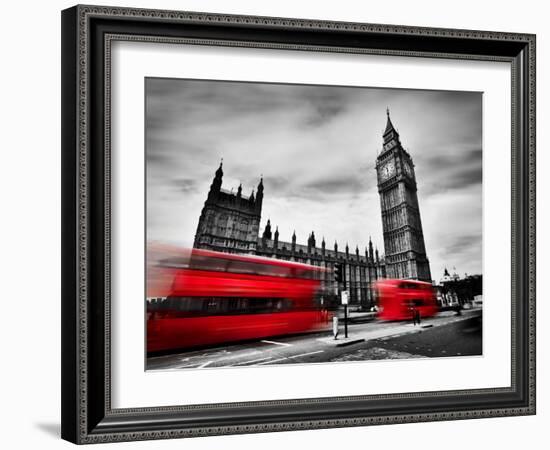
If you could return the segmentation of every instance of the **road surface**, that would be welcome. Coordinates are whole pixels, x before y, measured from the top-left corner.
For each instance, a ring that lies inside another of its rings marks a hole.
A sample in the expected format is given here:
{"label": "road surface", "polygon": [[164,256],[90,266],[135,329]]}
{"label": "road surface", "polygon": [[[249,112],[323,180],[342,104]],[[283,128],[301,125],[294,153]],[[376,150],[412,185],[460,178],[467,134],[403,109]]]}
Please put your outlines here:
{"label": "road surface", "polygon": [[437,317],[422,320],[422,324],[416,326],[409,322],[382,322],[374,321],[350,324],[348,328],[348,339],[343,338],[343,327],[340,327],[339,337],[335,340],[331,332],[314,333],[295,336],[276,337],[255,341],[159,356],[147,357],[147,370],[165,370],[202,369],[227,367],[266,366],[272,365],[354,361],[385,359],[399,359],[433,357],[482,355],[481,309],[464,311],[459,317],[453,312],[440,313]]}

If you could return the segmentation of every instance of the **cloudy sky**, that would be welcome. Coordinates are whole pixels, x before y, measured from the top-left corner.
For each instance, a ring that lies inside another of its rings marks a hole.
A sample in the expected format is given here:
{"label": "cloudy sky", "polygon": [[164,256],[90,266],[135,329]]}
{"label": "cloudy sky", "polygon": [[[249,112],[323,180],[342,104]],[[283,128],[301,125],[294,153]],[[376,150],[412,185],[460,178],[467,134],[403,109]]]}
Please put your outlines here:
{"label": "cloudy sky", "polygon": [[223,188],[236,190],[242,182],[244,195],[249,195],[263,174],[265,187],[261,227],[270,219],[273,226],[279,225],[280,240],[289,241],[295,229],[298,243],[306,244],[308,233],[314,230],[319,243],[323,235],[331,248],[337,239],[340,250],[348,243],[352,252],[358,244],[362,254],[370,238],[384,254],[379,196],[376,185],[375,160],[381,148],[387,107],[403,144],[414,160],[418,186],[418,194],[427,252],[433,278],[439,280],[445,267],[455,268],[459,274],[481,273],[482,203],[482,93],[230,82],[147,78],[146,83],[147,238],[191,247],[201,210],[215,171],[223,157]]}

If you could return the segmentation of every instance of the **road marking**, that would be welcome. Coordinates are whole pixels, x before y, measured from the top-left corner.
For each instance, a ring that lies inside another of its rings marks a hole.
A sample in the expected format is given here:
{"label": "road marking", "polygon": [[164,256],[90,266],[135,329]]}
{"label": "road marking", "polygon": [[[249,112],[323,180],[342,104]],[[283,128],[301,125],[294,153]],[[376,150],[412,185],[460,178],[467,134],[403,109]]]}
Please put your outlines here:
{"label": "road marking", "polygon": [[292,344],[279,342],[267,340],[263,340],[260,342],[271,344],[283,346],[287,347],[292,346]]}
{"label": "road marking", "polygon": [[207,361],[207,362],[202,364],[198,366],[199,370],[201,368],[203,368],[207,366],[213,362],[214,361]]}
{"label": "road marking", "polygon": [[266,357],[253,360],[249,361],[246,361],[238,363],[233,364],[232,366],[237,366],[251,364],[261,361],[263,361],[274,358],[271,356],[267,357]]}
{"label": "road marking", "polygon": [[206,362],[201,364],[201,363],[196,361],[190,364],[186,365],[179,365],[174,367],[175,369],[194,368],[202,368],[207,366],[215,362],[220,362],[237,358],[242,357],[246,357],[260,354],[263,352],[257,351],[254,351],[239,355],[233,355],[221,358],[214,360],[210,360]]}
{"label": "road marking", "polygon": [[253,350],[253,351],[243,354],[234,354],[234,355],[221,358],[217,359],[217,361],[223,361],[233,359],[261,354],[262,354],[262,352],[257,350]]}
{"label": "road marking", "polygon": [[267,361],[258,364],[258,365],[262,365],[269,364],[285,360],[290,359],[301,357],[324,352],[324,350],[318,350],[320,351],[316,351],[297,355],[281,358],[275,360]]}
{"label": "road marking", "polygon": [[[193,364],[187,365],[182,365],[174,366],[174,369],[193,368],[198,368],[197,362]],[[169,369],[171,368],[166,368]]]}

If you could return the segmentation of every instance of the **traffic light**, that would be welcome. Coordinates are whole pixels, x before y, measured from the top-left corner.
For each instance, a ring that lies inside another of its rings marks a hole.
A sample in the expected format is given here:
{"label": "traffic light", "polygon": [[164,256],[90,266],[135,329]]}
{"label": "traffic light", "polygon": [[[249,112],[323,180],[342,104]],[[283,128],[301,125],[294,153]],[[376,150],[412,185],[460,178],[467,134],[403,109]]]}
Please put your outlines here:
{"label": "traffic light", "polygon": [[341,283],[344,281],[344,277],[343,266],[341,263],[336,263],[334,267],[334,276],[335,280],[337,283]]}

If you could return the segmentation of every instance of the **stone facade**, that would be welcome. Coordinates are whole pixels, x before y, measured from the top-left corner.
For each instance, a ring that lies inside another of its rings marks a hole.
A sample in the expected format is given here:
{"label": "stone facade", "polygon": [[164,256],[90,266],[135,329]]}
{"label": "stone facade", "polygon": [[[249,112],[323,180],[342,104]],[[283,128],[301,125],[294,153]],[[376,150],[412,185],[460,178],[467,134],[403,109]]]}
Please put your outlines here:
{"label": "stone facade", "polygon": [[239,186],[236,193],[222,189],[222,180],[223,176],[222,163],[216,172],[200,216],[193,247],[233,253],[246,253],[255,254],[257,249],[260,222],[263,197],[263,182],[260,181],[256,196],[253,191],[249,197],[242,196],[242,186]]}
{"label": "stone facade", "polygon": [[280,241],[278,228],[272,232],[270,219],[260,236],[259,229],[264,191],[262,178],[259,183],[256,194],[252,193],[249,197],[243,196],[241,185],[235,193],[222,189],[223,169],[221,163],[216,172],[200,216],[193,247],[231,253],[245,253],[304,263],[328,269],[322,275],[322,284],[325,292],[335,293],[338,287],[334,280],[333,271],[336,264],[342,264],[345,279],[340,288],[350,290],[350,304],[366,308],[374,305],[372,285],[375,280],[386,277],[384,260],[374,249],[371,240],[362,255],[356,246],[351,253],[347,244],[344,251],[339,251],[336,241],[332,249],[327,248],[324,238],[319,247],[313,231],[310,235],[306,245],[298,244],[294,232],[291,242]]}
{"label": "stone facade", "polygon": [[295,232],[291,242],[279,241],[278,228],[271,237],[271,225],[269,220],[263,234],[258,240],[257,254],[263,256],[286,260],[299,262],[327,269],[324,273],[322,283],[325,291],[335,292],[338,287],[334,280],[333,272],[336,264],[342,264],[344,280],[339,288],[350,291],[350,305],[355,305],[367,309],[375,304],[373,293],[373,282],[378,279],[386,277],[385,265],[378,252],[373,249],[372,241],[369,240],[368,248],[366,248],[364,254],[360,253],[358,246],[351,253],[347,243],[344,251],[339,251],[337,241],[332,248],[327,248],[324,238],[318,248],[314,232],[309,235],[307,245],[297,244]]}
{"label": "stone facade", "polygon": [[383,228],[386,269],[388,278],[411,279],[432,282],[429,262],[426,253],[417,194],[417,187],[413,161],[410,155],[403,147],[400,141],[399,136],[390,119],[389,111],[387,111],[387,124],[383,136],[383,148],[377,158],[376,165],[381,206]]}

